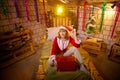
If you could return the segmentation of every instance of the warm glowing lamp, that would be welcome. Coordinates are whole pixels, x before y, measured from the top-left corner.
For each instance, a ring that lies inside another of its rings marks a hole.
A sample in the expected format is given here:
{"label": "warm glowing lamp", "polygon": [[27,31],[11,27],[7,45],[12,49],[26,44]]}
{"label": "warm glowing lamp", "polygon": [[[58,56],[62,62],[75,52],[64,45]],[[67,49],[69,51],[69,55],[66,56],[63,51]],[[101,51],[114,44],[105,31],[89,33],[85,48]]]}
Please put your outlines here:
{"label": "warm glowing lamp", "polygon": [[55,14],[59,16],[64,16],[65,14],[65,10],[64,6],[60,5],[57,5],[55,9]]}
{"label": "warm glowing lamp", "polygon": [[62,7],[58,7],[57,11],[58,13],[62,13],[63,11]]}

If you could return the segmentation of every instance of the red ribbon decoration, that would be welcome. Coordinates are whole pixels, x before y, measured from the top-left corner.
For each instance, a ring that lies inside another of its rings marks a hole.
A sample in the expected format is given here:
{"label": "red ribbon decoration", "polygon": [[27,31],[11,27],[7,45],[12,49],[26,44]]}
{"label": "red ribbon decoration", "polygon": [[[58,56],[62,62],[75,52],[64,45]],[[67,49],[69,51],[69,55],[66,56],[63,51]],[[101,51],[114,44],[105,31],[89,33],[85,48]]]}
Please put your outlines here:
{"label": "red ribbon decoration", "polygon": [[17,17],[20,17],[18,5],[18,0],[14,0],[14,4],[16,9],[16,13]]}
{"label": "red ribbon decoration", "polygon": [[111,37],[112,39],[116,26],[119,16],[120,10],[120,2],[117,3],[116,12],[117,10],[116,16],[113,27],[111,35]]}
{"label": "red ribbon decoration", "polygon": [[37,22],[39,22],[39,18],[38,11],[37,0],[34,0],[34,4],[36,13]]}
{"label": "red ribbon decoration", "polygon": [[30,20],[28,7],[28,0],[24,0],[24,4],[26,12],[27,20]]}
{"label": "red ribbon decoration", "polygon": [[43,4],[44,12],[45,22],[47,28],[47,18],[45,6],[45,1],[43,0]]}
{"label": "red ribbon decoration", "polygon": [[84,27],[85,27],[86,14],[87,7],[86,4],[87,6],[87,1],[84,2],[84,6],[83,19],[82,26],[82,30],[85,31]]}

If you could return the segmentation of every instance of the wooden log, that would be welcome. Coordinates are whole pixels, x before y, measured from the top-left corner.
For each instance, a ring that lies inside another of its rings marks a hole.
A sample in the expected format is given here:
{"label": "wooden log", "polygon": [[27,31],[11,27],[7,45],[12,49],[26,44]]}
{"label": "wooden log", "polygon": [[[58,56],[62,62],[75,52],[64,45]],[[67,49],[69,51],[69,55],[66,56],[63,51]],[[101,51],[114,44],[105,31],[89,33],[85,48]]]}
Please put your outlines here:
{"label": "wooden log", "polygon": [[4,53],[0,55],[0,68],[3,68],[14,63],[31,55],[34,53],[35,53],[34,47],[32,43],[31,34],[32,34],[30,30],[26,29],[19,32],[16,32],[6,35],[1,36],[0,41],[0,46],[3,47],[4,50],[9,51],[11,52],[7,52],[5,55]]}

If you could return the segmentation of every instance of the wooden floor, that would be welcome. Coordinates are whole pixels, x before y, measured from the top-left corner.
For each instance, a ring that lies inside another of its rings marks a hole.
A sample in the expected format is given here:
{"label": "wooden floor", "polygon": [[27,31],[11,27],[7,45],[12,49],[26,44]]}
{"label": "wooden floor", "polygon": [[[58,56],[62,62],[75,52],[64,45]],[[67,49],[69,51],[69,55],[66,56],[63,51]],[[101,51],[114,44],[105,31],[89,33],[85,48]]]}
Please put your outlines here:
{"label": "wooden floor", "polygon": [[39,62],[40,54],[41,49],[39,48],[38,48],[36,53],[18,62],[16,62],[16,63],[9,66],[0,70],[0,80],[35,80],[36,72],[37,71]]}
{"label": "wooden floor", "polygon": [[119,72],[120,67],[120,63],[113,61],[108,58],[108,53],[102,53],[100,54],[96,55],[98,56],[91,54],[90,53],[93,62],[98,71],[101,73],[105,80],[120,80],[120,70]]}

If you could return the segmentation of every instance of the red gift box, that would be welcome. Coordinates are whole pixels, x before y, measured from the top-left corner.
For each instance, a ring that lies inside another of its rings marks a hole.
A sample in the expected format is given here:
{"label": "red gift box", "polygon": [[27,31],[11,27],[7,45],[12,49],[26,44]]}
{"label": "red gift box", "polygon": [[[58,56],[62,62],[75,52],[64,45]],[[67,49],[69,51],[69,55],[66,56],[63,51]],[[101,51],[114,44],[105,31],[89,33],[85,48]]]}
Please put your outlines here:
{"label": "red gift box", "polygon": [[76,71],[77,69],[77,64],[76,60],[74,56],[58,56],[57,58],[56,56],[57,66],[57,71]]}

